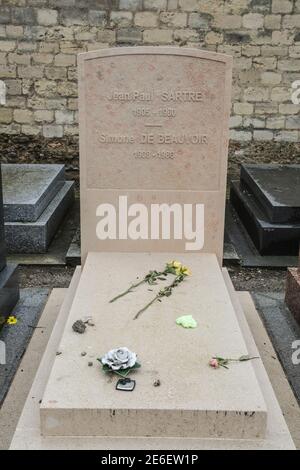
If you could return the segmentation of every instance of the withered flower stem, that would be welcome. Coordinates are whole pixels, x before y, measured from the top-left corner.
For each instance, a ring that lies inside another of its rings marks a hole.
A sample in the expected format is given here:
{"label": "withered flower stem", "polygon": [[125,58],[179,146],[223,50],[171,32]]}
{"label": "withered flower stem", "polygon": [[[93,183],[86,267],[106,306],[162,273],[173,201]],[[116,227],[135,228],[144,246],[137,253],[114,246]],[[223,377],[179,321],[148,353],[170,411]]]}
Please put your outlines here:
{"label": "withered flower stem", "polygon": [[131,285],[128,289],[115,297],[109,301],[109,303],[113,303],[114,302],[120,298],[132,292],[132,290],[145,283],[149,283],[147,284],[152,285],[157,281],[157,279],[163,280],[162,277],[168,274],[168,272],[166,268],[165,270],[161,272],[153,271],[149,271],[149,273],[140,281],[136,283]]}
{"label": "withered flower stem", "polygon": [[156,301],[163,297],[169,297],[172,293],[173,288],[174,288],[183,281],[186,276],[183,274],[179,274],[181,275],[176,276],[172,283],[159,291],[158,293],[147,305],[137,312],[133,319],[135,320],[145,311]]}

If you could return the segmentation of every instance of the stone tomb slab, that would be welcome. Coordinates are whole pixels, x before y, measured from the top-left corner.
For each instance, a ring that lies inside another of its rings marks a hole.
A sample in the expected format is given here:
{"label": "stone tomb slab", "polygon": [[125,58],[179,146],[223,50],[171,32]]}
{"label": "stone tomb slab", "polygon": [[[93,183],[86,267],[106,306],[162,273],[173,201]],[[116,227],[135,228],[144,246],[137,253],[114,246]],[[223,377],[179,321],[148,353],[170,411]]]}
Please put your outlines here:
{"label": "stone tomb slab", "polygon": [[[215,254],[182,254],[179,259],[191,268],[193,275],[178,287],[171,297],[155,304],[138,319],[133,321],[134,314],[150,300],[160,286],[142,286],[135,292],[110,305],[109,300],[149,270],[163,267],[166,262],[176,256],[171,254],[115,253],[89,253],[85,264],[59,348],[63,353],[56,357],[41,405],[41,431],[44,436],[152,436],[256,439],[265,437],[267,418],[266,406],[251,362],[232,365],[229,370],[216,371],[208,367],[209,358],[214,355],[236,357],[249,353]],[[95,361],[112,348],[125,345],[137,353],[142,366],[134,375],[137,383],[134,393],[115,391],[116,378],[105,375]],[[73,332],[71,324],[85,315],[92,315],[96,325],[81,335]],[[176,317],[191,313],[198,322],[198,328],[187,330],[175,324]],[[85,350],[95,366],[89,368],[81,354]],[[153,382],[158,379],[162,382],[159,387],[154,387]]]}
{"label": "stone tomb slab", "polygon": [[270,165],[266,164],[252,165],[241,165],[241,182],[246,184],[264,210],[270,222],[275,223],[300,222],[300,165]]}
{"label": "stone tomb slab", "polygon": [[66,181],[36,222],[5,222],[5,236],[9,253],[45,253],[58,227],[66,212],[74,200],[74,182],[70,181]]}
{"label": "stone tomb slab", "polygon": [[35,222],[40,216],[57,193],[63,186],[65,178],[64,165],[34,164],[2,164],[3,191],[4,211],[4,218],[5,222]]}
{"label": "stone tomb slab", "polygon": [[247,188],[236,181],[231,182],[230,201],[240,218],[252,240],[261,255],[293,255],[298,254],[300,234],[300,221],[296,223],[271,223],[256,201],[252,193]]}

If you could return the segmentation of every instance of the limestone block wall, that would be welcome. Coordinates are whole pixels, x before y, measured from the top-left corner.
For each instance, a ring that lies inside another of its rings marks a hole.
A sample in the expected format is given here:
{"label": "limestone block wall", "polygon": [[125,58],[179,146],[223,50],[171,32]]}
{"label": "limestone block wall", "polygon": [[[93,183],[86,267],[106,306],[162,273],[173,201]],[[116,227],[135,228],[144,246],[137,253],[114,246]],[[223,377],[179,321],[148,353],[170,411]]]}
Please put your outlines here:
{"label": "limestone block wall", "polygon": [[[78,52],[113,46],[133,45],[175,45],[202,48],[234,55],[234,86],[232,103],[231,138],[239,141],[262,140],[299,142],[300,106],[297,101],[297,86],[300,90],[300,0],[0,0],[0,80],[5,82],[7,89],[6,105],[0,105],[0,133],[12,135],[23,134],[48,138],[74,136],[78,135],[76,56]],[[296,99],[292,100],[293,91]]]}

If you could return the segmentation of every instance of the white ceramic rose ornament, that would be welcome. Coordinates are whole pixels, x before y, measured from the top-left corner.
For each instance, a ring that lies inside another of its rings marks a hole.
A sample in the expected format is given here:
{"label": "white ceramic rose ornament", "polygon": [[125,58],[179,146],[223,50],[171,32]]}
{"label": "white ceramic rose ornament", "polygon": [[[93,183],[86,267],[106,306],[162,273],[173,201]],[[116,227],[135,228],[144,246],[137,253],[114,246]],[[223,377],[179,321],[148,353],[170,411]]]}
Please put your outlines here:
{"label": "white ceramic rose ornament", "polygon": [[102,368],[104,372],[112,372],[123,377],[125,377],[134,369],[141,367],[137,360],[137,355],[126,347],[118,347],[120,348],[113,349],[108,352],[100,359],[98,359],[102,364]]}

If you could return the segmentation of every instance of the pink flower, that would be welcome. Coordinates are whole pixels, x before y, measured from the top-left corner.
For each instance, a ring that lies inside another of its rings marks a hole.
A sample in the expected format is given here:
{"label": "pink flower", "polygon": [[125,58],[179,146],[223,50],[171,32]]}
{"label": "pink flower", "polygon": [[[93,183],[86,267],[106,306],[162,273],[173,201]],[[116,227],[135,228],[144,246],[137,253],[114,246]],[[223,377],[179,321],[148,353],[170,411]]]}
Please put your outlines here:
{"label": "pink flower", "polygon": [[210,367],[214,368],[218,368],[219,367],[219,363],[217,359],[216,358],[212,358],[209,362]]}

